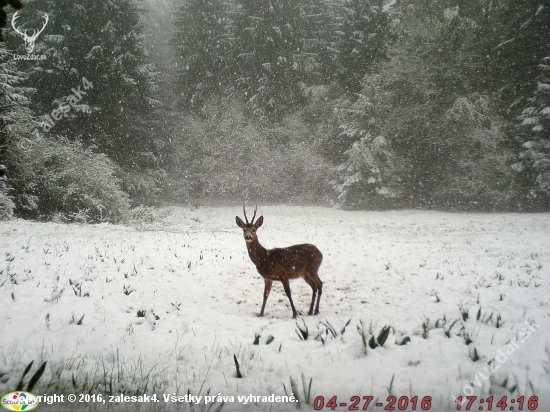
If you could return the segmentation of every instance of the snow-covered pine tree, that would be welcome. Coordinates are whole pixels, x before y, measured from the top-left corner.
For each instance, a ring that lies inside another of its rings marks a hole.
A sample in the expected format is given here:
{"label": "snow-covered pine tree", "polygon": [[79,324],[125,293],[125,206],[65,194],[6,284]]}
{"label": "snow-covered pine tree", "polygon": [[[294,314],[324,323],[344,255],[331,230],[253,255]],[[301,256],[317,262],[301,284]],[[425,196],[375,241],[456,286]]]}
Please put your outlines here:
{"label": "snow-covered pine tree", "polygon": [[0,164],[6,167],[7,181],[3,175],[0,181],[0,219],[10,217],[15,213],[18,217],[48,219],[56,216],[66,220],[103,221],[117,222],[127,218],[129,207],[127,195],[121,191],[119,179],[115,176],[116,166],[105,155],[95,153],[92,149],[82,147],[82,144],[53,136],[37,136],[32,131],[39,125],[28,106],[30,102],[29,96],[37,90],[21,87],[26,75],[20,71],[4,43],[0,43]]}
{"label": "snow-covered pine tree", "polygon": [[345,152],[347,158],[346,162],[337,167],[338,179],[333,182],[333,186],[338,194],[338,202],[342,207],[352,209],[360,208],[375,209],[383,209],[395,206],[396,199],[399,195],[399,188],[396,181],[395,172],[398,167],[385,139],[382,135],[373,138],[368,134],[353,144],[352,148]]}
{"label": "snow-covered pine tree", "polygon": [[526,140],[523,144],[519,162],[513,166],[522,176],[525,183],[529,189],[527,196],[530,202],[535,204],[536,208],[547,210],[550,205],[550,83],[550,55],[541,60],[540,74],[537,78],[537,88],[533,96],[528,100],[529,106],[522,113],[520,117],[522,128],[526,129]]}
{"label": "snow-covered pine tree", "polygon": [[152,167],[154,163],[151,158],[155,150],[154,139],[147,121],[155,110],[153,66],[148,62],[141,33],[142,27],[139,10],[134,0],[103,0],[91,1],[77,0],[69,2],[62,0],[29,0],[24,10],[28,14],[47,12],[50,16],[49,23],[43,34],[43,40],[36,45],[35,54],[46,54],[47,60],[27,63],[28,80],[39,92],[33,98],[34,108],[38,116],[45,116],[61,105],[69,103],[62,99],[73,94],[72,89],[84,91],[83,78],[92,86],[81,95],[82,99],[70,111],[49,133],[63,135],[71,139],[80,139],[87,145],[92,144],[119,164],[128,167]]}
{"label": "snow-covered pine tree", "polygon": [[361,89],[361,80],[365,74],[370,73],[374,70],[375,65],[387,60],[388,46],[391,39],[390,25],[391,21],[390,8],[385,6],[386,0],[347,0],[339,6],[343,19],[337,32],[338,38],[336,58],[338,63],[337,68],[337,81],[346,93],[358,93]]}
{"label": "snow-covered pine tree", "polygon": [[475,72],[478,76],[479,86],[491,91],[499,98],[495,100],[502,112],[506,112],[510,121],[514,122],[523,109],[522,102],[527,98],[532,96],[534,79],[539,75],[539,65],[542,59],[548,55],[548,46],[550,42],[550,6],[546,0],[498,0],[489,2],[466,2],[460,9],[462,14],[471,7],[471,18],[475,19],[478,29],[478,44],[476,52],[484,58],[482,67]]}
{"label": "snow-covered pine tree", "polygon": [[233,52],[236,58],[236,71],[235,88],[245,100],[249,108],[260,118],[267,120],[278,120],[302,107],[307,101],[305,87],[319,81],[320,76],[317,50],[325,15],[319,12],[321,7],[313,1],[293,0],[274,1],[266,0],[240,0],[233,13],[235,20],[234,36],[235,40]]}
{"label": "snow-covered pine tree", "polygon": [[175,24],[176,30],[172,39],[180,58],[178,66],[180,76],[178,80],[181,96],[182,106],[186,108],[200,108],[210,97],[222,95],[230,82],[233,67],[231,49],[230,28],[231,22],[229,10],[233,6],[222,0],[190,0],[182,3],[181,7],[175,12]]}
{"label": "snow-covered pine tree", "polygon": [[21,159],[21,150],[19,143],[29,143],[21,140],[22,136],[29,136],[33,126],[33,120],[32,113],[28,107],[30,94],[34,90],[20,86],[26,76],[17,67],[4,43],[0,41],[0,164],[2,175],[0,182],[0,220],[12,217],[16,205],[14,201],[17,195],[8,178],[17,173],[17,167]]}
{"label": "snow-covered pine tree", "polygon": [[[360,175],[351,167],[349,159],[340,166],[341,181],[351,188],[343,199],[350,204],[376,205],[375,197],[389,193],[399,197],[391,203],[413,207],[500,207],[508,199],[501,191],[510,190],[511,177],[502,171],[509,154],[500,116],[493,110],[491,97],[475,92],[481,89],[478,73],[484,65],[484,54],[479,52],[478,26],[475,20],[463,15],[459,7],[447,7],[451,2],[432,3],[416,0],[404,0],[392,11],[395,15],[392,31],[398,40],[390,44],[389,61],[378,61],[376,72],[366,72],[356,103],[349,110],[348,122],[343,125],[343,135],[356,142],[349,154],[371,151],[376,136],[383,136],[386,144],[382,147],[392,155],[394,167],[378,168],[365,167]],[[373,190],[378,180],[390,191],[380,192]],[[477,116],[484,118],[479,123],[471,120]],[[335,186],[341,190],[345,186]]]}
{"label": "snow-covered pine tree", "polygon": [[[135,0],[102,0],[92,1],[76,0],[68,2],[63,0],[28,0],[24,12],[32,16],[46,11],[50,16],[48,25],[35,49],[35,53],[47,55],[47,60],[18,63],[28,71],[28,84],[32,84],[39,91],[33,98],[33,109],[42,121],[56,109],[71,102],[66,100],[77,95],[78,102],[47,132],[48,136],[63,136],[73,141],[81,141],[85,147],[93,145],[96,151],[107,154],[118,167],[118,175],[123,178],[124,188],[136,198],[155,198],[162,173],[158,168],[157,142],[166,136],[153,133],[157,103],[154,97],[156,75],[152,64],[148,61],[144,45],[140,12]],[[84,78],[91,87],[88,91],[83,86]],[[86,93],[78,93],[79,88]]]}

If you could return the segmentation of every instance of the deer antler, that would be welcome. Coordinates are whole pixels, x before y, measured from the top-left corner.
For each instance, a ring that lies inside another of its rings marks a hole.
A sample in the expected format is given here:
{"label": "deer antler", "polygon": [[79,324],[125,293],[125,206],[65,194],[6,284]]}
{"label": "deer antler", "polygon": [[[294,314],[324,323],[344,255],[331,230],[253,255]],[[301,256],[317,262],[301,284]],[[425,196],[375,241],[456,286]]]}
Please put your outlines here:
{"label": "deer antler", "polygon": [[256,216],[257,210],[257,204],[254,211],[253,217],[251,221],[252,222],[248,222],[248,220],[246,214],[245,205],[243,202],[243,211],[246,223],[249,224],[253,224]]}
{"label": "deer antler", "polygon": [[254,211],[253,217],[251,221],[252,225],[253,224],[256,216],[257,208],[257,204]]}

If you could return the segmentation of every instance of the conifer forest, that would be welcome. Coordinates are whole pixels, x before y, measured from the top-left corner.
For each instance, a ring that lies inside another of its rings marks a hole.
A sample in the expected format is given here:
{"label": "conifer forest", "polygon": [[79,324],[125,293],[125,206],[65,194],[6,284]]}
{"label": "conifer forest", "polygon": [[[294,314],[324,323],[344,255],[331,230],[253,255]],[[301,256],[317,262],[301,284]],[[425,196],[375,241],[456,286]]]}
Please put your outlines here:
{"label": "conifer forest", "polygon": [[[3,183],[0,189],[0,216],[40,220],[122,222],[132,218],[132,209],[168,203],[195,204],[220,201],[330,205],[352,210],[433,209],[455,211],[548,211],[550,195],[550,6],[543,0],[207,0],[26,0],[14,19],[15,7],[4,6],[3,40],[0,44],[0,159]],[[18,31],[30,34],[43,26],[31,50]]]}

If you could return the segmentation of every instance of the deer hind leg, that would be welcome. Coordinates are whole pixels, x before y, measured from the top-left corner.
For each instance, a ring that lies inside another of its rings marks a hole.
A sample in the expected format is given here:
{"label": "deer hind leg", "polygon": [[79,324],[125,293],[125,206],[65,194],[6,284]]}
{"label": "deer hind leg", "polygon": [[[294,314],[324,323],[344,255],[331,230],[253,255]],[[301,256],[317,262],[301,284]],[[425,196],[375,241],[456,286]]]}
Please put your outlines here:
{"label": "deer hind leg", "polygon": [[289,299],[290,303],[293,313],[293,318],[296,318],[297,316],[297,312],[294,306],[293,301],[291,296],[291,292],[288,278],[282,278],[281,281],[283,285],[284,290]]}
{"label": "deer hind leg", "polygon": [[[316,307],[315,312],[314,314],[317,315],[319,314],[320,298],[321,299],[322,292],[322,288],[323,282],[317,277],[317,290],[318,290]],[[313,306],[313,301],[312,304]]]}
{"label": "deer hind leg", "polygon": [[316,283],[308,276],[310,275],[305,275],[304,279],[309,285],[312,289],[313,292],[310,307],[308,312],[308,316],[311,316],[313,313],[314,306],[317,293],[317,288]]}
{"label": "deer hind leg", "polygon": [[271,290],[272,284],[272,280],[270,279],[264,279],[265,283],[264,291],[263,302],[260,314],[259,313],[259,317],[263,317],[264,316],[264,312],[268,296],[269,296]]}
{"label": "deer hind leg", "polygon": [[314,291],[310,309],[310,315],[313,310],[313,308],[315,297],[315,290],[317,293],[317,300],[315,308],[314,315],[318,315],[319,311],[320,301],[322,293],[322,287],[323,283],[320,279],[318,275],[318,270],[321,264],[322,260],[322,256],[320,256],[311,263],[306,271],[309,280],[308,282]]}

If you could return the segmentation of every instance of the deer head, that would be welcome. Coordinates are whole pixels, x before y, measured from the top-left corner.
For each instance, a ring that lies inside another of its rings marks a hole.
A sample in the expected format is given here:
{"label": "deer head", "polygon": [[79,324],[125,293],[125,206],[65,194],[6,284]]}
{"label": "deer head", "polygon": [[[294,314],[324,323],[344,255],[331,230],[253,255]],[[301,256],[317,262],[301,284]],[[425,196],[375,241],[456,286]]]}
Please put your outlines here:
{"label": "deer head", "polygon": [[256,206],[252,220],[249,223],[248,221],[244,204],[243,205],[243,211],[246,223],[241,220],[237,215],[236,218],[236,223],[243,231],[243,235],[246,242],[249,243],[254,242],[257,238],[256,231],[263,223],[263,216],[260,216],[258,220],[254,224],[254,218],[255,220],[257,210],[257,206]]}
{"label": "deer head", "polygon": [[35,41],[45,28],[48,23],[49,19],[48,14],[44,12],[45,21],[42,28],[38,30],[33,29],[33,32],[31,36],[27,35],[27,30],[21,31],[17,28],[15,24],[17,19],[20,16],[18,15],[19,11],[17,11],[12,18],[12,26],[15,31],[20,35],[21,35],[26,44],[25,48],[28,54],[31,54],[34,50],[35,45]]}

